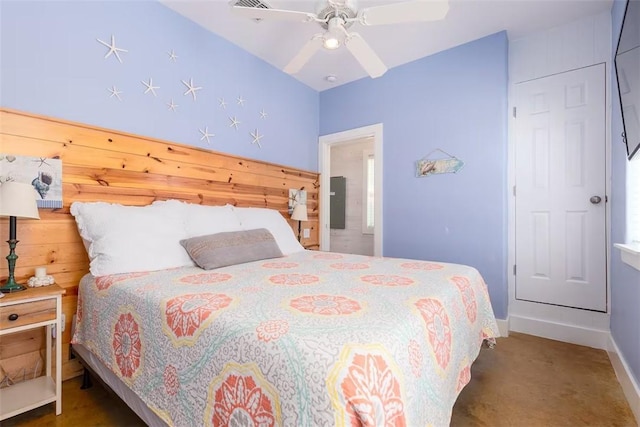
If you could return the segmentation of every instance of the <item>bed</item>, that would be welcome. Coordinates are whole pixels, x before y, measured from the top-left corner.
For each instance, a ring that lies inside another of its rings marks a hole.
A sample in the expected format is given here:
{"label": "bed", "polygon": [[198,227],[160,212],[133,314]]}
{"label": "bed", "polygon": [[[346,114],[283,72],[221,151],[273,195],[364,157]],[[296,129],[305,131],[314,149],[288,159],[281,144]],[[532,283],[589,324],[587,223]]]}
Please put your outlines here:
{"label": "bed", "polygon": [[281,214],[270,209],[202,206],[165,200],[142,208],[101,203],[74,203],[71,208],[89,256],[91,272],[81,279],[73,344],[76,353],[150,425],[196,426],[201,425],[321,425],[448,425],[455,399],[470,379],[470,369],[484,341],[494,342],[498,332],[485,283],[476,269],[462,265],[303,250]]}
{"label": "bed", "polygon": [[[87,274],[80,283],[76,326],[73,343],[77,353],[149,424],[185,426],[198,425],[448,425],[456,397],[470,379],[470,368],[484,342],[499,336],[485,283],[477,270],[469,266],[402,259],[370,257],[295,249],[279,257],[255,260],[208,270],[191,265],[107,275]],[[246,216],[233,227],[255,228]],[[87,238],[86,227],[76,212],[81,234]],[[283,236],[268,222],[262,223],[278,237]],[[130,231],[127,246],[135,245]],[[189,234],[198,235],[206,230],[191,230]]]}

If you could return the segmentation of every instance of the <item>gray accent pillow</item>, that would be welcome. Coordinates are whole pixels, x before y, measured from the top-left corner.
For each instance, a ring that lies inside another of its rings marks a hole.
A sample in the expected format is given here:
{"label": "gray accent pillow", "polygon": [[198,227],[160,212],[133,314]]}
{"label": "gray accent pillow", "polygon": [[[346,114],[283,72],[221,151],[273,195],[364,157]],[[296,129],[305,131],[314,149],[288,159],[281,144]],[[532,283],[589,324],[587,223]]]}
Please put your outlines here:
{"label": "gray accent pillow", "polygon": [[198,266],[206,270],[254,261],[279,257],[283,256],[273,235],[265,228],[259,229],[225,232],[195,237],[179,241],[191,258]]}

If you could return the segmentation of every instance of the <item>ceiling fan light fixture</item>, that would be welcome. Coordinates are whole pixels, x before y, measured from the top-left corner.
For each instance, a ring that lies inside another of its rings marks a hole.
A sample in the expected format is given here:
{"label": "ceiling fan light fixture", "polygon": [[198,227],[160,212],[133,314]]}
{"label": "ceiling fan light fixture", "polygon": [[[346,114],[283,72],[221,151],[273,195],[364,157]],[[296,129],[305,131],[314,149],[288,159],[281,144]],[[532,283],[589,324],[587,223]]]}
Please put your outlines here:
{"label": "ceiling fan light fixture", "polygon": [[339,48],[341,46],[344,36],[346,32],[344,26],[344,20],[338,17],[334,17],[329,20],[327,27],[327,31],[323,34],[323,45],[325,49],[332,50]]}
{"label": "ceiling fan light fixture", "polygon": [[341,44],[340,40],[332,34],[329,34],[324,36],[323,41],[323,45],[325,49],[332,50],[337,49]]}
{"label": "ceiling fan light fixture", "polygon": [[384,75],[388,68],[360,34],[348,30],[353,24],[374,25],[402,24],[408,22],[430,22],[444,19],[448,12],[450,0],[398,0],[394,3],[358,9],[357,4],[358,0],[317,0],[316,14],[296,10],[282,9],[273,9],[261,0],[230,0],[233,10],[237,13],[255,20],[271,18],[292,22],[310,22],[318,24],[325,31],[314,34],[282,70],[290,74],[296,74],[320,49],[335,50],[343,45],[372,79]]}

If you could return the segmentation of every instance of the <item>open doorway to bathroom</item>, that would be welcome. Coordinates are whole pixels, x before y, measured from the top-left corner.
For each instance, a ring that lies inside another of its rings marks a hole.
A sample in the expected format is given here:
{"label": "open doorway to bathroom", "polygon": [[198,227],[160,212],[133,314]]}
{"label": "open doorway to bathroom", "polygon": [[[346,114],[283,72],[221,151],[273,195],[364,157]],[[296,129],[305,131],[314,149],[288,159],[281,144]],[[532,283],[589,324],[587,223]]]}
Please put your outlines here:
{"label": "open doorway to bathroom", "polygon": [[319,137],[319,167],[321,175],[320,202],[320,243],[320,249],[325,251],[382,256],[382,123]]}
{"label": "open doorway to bathroom", "polygon": [[373,150],[374,146],[373,137],[369,136],[334,145],[330,149],[331,166],[330,171],[330,191],[329,195],[330,211],[330,251],[335,252],[366,255],[372,256],[374,252],[374,206],[375,194],[374,171],[375,159]]}

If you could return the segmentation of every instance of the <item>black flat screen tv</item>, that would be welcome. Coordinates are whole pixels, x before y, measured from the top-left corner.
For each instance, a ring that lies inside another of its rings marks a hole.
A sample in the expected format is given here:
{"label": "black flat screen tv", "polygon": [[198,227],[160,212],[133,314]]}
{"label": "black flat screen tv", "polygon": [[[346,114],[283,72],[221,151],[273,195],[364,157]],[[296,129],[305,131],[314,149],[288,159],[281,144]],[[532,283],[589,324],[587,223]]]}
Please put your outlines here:
{"label": "black flat screen tv", "polygon": [[622,137],[626,145],[628,158],[631,159],[640,152],[640,0],[628,0],[626,8],[619,40],[614,61],[618,85],[623,124],[623,133]]}

